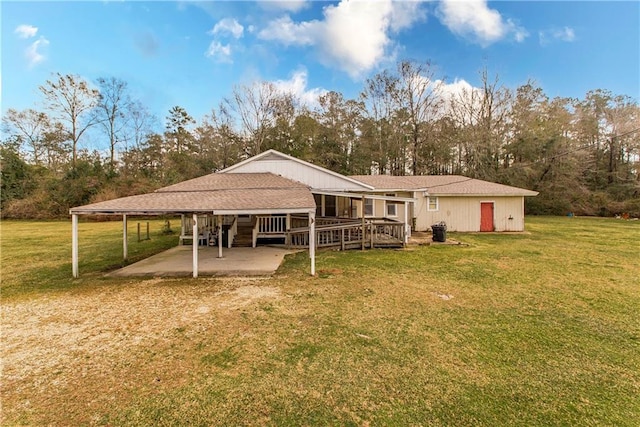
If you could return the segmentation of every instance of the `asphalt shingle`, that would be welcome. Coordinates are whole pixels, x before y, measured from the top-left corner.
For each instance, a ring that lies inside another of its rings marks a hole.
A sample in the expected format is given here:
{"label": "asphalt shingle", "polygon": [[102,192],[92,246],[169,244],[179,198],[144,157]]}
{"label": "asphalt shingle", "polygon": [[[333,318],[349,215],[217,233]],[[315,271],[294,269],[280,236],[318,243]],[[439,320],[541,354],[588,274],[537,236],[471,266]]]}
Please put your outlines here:
{"label": "asphalt shingle", "polygon": [[537,192],[525,189],[457,175],[400,176],[378,175],[359,175],[350,177],[375,187],[378,190],[425,190],[434,195],[482,195],[505,196],[534,196],[538,194]]}
{"label": "asphalt shingle", "polygon": [[249,174],[212,174],[165,187],[151,193],[120,198],[72,208],[70,213],[104,213],[145,212],[151,213],[174,212],[196,212],[228,210],[244,210],[315,209],[314,198],[309,188],[300,183],[269,173]]}

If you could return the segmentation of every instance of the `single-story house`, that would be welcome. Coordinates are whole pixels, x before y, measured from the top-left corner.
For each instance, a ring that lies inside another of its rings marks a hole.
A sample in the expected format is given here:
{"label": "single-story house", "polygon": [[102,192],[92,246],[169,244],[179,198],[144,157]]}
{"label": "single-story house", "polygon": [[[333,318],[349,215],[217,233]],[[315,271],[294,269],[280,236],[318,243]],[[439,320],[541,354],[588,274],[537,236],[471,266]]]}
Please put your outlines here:
{"label": "single-story house", "polygon": [[[238,173],[271,172],[308,185],[315,194],[318,216],[334,216],[348,218],[358,218],[362,216],[362,195],[365,195],[364,217],[395,219],[405,222],[409,221],[413,231],[428,231],[431,225],[444,221],[448,230],[462,232],[495,231],[524,231],[524,197],[537,196],[537,192],[524,189],[456,175],[418,176],[360,175],[346,177],[273,150],[269,150],[223,170],[221,173]],[[414,203],[397,203],[394,198],[413,199]],[[344,197],[349,193],[358,193],[357,199]],[[328,173],[334,176],[333,180],[322,179]]]}
{"label": "single-story house", "polygon": [[524,196],[535,196],[536,192],[459,176],[345,176],[275,150],[268,150],[221,171],[159,189],[152,193],[120,198],[72,208],[72,260],[74,278],[78,276],[78,215],[123,215],[123,257],[127,259],[127,217],[135,215],[181,215],[181,243],[190,241],[193,247],[193,277],[198,276],[198,245],[215,243],[218,247],[218,256],[222,257],[223,248],[243,243],[255,247],[261,239],[279,239],[289,247],[309,248],[311,263],[311,274],[315,274],[315,249],[319,247],[336,247],[342,249],[404,246],[407,242],[412,230],[425,231],[434,223],[445,221],[451,231],[524,231]]}
{"label": "single-story house", "polygon": [[[448,230],[461,232],[524,231],[524,198],[537,195],[537,192],[457,175],[413,176],[359,175],[352,178],[374,187],[377,193],[392,196],[412,197],[417,201],[408,207],[413,222],[412,229],[416,231],[426,231],[434,224],[444,221]],[[401,206],[397,208],[378,200],[371,200],[366,207],[366,215],[395,217],[403,214]]]}

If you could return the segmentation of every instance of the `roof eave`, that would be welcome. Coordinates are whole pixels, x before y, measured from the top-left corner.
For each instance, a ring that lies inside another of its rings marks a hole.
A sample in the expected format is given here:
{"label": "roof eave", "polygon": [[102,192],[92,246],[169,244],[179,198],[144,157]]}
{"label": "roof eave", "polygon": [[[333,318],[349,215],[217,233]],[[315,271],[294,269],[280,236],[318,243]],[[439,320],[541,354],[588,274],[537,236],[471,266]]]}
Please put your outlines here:
{"label": "roof eave", "polygon": [[201,213],[210,213],[213,215],[234,215],[245,214],[254,215],[279,214],[290,214],[315,212],[316,206],[310,207],[290,208],[269,208],[247,209],[199,209],[177,210],[173,209],[169,210],[159,209],[142,209],[138,210],[134,209],[78,209],[76,208],[68,210],[70,215],[152,215],[163,215]]}
{"label": "roof eave", "polygon": [[528,193],[526,194],[521,193],[511,194],[489,193],[441,193],[429,192],[428,194],[429,196],[446,197],[531,197],[536,196],[540,193],[536,192],[532,192],[533,194]]}

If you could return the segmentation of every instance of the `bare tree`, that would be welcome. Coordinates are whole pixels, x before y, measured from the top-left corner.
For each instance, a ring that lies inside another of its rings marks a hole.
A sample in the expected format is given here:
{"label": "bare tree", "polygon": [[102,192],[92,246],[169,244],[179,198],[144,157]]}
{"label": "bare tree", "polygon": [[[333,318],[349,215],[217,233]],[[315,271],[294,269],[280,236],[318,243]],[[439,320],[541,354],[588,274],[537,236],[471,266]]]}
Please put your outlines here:
{"label": "bare tree", "polygon": [[128,117],[127,124],[127,129],[125,141],[127,143],[132,142],[135,149],[140,149],[147,137],[153,133],[153,129],[157,123],[157,119],[140,101],[133,101],[128,104],[128,108],[126,113]]}
{"label": "bare tree", "polygon": [[255,82],[250,85],[243,85],[234,87],[230,98],[225,98],[223,102],[226,109],[237,116],[247,143],[244,149],[245,155],[250,156],[257,154],[261,152],[268,133],[269,128],[274,124],[276,117],[277,105],[280,94],[274,84],[269,82]]}
{"label": "bare tree", "polygon": [[44,144],[43,142],[44,136],[50,126],[50,122],[48,117],[45,113],[30,109],[19,111],[13,109],[9,109],[3,119],[3,124],[7,130],[15,135],[21,143],[27,147],[26,151],[34,164],[42,164],[44,153]]}
{"label": "bare tree", "polygon": [[499,79],[496,75],[492,81],[489,80],[488,72],[485,68],[481,73],[481,80],[482,86],[478,88],[465,89],[451,98],[449,108],[449,114],[459,131],[459,157],[465,173],[474,177],[485,179],[494,180],[501,163],[501,156],[508,129],[508,117],[513,97],[509,89],[499,84]]}
{"label": "bare tree", "polygon": [[233,129],[233,121],[229,113],[225,108],[222,102],[218,108],[211,111],[211,114],[205,117],[201,125],[195,130],[197,142],[199,143],[201,156],[207,156],[211,162],[212,169],[217,170],[225,169],[238,161],[240,157],[240,139]]}
{"label": "bare tree", "polygon": [[54,80],[47,80],[45,84],[39,87],[45,99],[45,103],[51,111],[55,114],[55,118],[68,127],[68,132],[72,145],[72,168],[76,166],[78,146],[80,139],[87,129],[97,123],[97,118],[95,110],[99,100],[99,91],[90,87],[88,83],[78,75],[62,75],[56,72]]}
{"label": "bare tree", "polygon": [[[426,160],[421,158],[424,145],[430,140],[435,143],[430,136],[432,126],[440,113],[442,104],[441,91],[442,81],[435,78],[435,73],[430,63],[421,63],[409,61],[403,61],[398,64],[398,74],[397,83],[388,89],[396,104],[397,109],[404,110],[406,119],[407,138],[409,139],[411,160],[411,172],[414,176],[426,171],[423,164]],[[436,150],[429,150],[431,155]]]}
{"label": "bare tree", "polygon": [[126,138],[127,123],[130,118],[127,113],[132,102],[128,93],[126,82],[114,77],[100,78],[97,81],[100,88],[99,102],[97,106],[97,112],[98,120],[109,140],[110,161],[109,166],[112,173],[115,171],[115,159],[116,145],[121,142]]}

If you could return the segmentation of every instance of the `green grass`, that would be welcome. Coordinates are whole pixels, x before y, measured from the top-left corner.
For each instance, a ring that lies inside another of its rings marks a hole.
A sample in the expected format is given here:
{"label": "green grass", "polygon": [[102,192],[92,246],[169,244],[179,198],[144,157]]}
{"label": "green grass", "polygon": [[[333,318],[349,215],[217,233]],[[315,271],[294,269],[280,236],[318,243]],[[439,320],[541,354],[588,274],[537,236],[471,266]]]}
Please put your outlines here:
{"label": "green grass", "polygon": [[[179,219],[171,221],[174,234],[162,234],[164,220],[140,220],[130,219],[128,223],[128,260],[126,264],[123,259],[122,236],[122,222],[90,222],[80,221],[79,226],[79,280],[71,278],[71,221],[2,221],[0,231],[0,241],[2,276],[1,290],[3,298],[48,291],[57,291],[92,286],[102,281],[104,273],[121,267],[177,245],[180,230]],[[141,239],[146,239],[146,222],[150,223],[150,240],[142,240],[138,243],[137,228],[138,221],[141,227]]]}
{"label": "green grass", "polygon": [[[607,219],[527,217],[527,234],[451,234],[465,245],[412,247],[406,250],[320,251],[317,262],[318,277],[308,277],[308,254],[290,255],[275,277],[259,285],[277,287],[281,297],[210,313],[209,317],[186,324],[111,366],[114,381],[98,384],[98,379],[78,377],[25,408],[3,388],[3,408],[12,410],[8,424],[189,425],[401,425],[636,426],[640,424],[640,222]],[[101,278],[101,271],[117,263],[121,248],[119,224],[81,224],[81,280],[70,280],[70,224],[5,222],[2,227],[3,294],[8,293],[9,301],[24,301],[55,290],[62,298],[82,288],[84,296],[99,292],[100,287],[124,287],[134,283]],[[212,279],[166,279],[156,284],[180,295],[230,286]],[[88,412],[85,397],[108,387],[111,399]],[[160,249],[162,238],[155,243],[141,243],[140,255]],[[24,245],[20,233],[32,234],[32,245]],[[25,265],[25,255],[39,259]]]}

